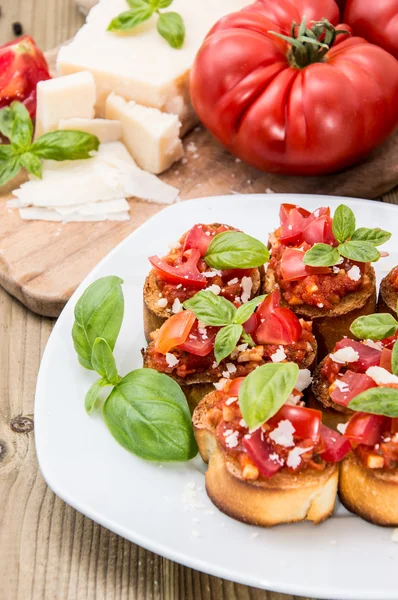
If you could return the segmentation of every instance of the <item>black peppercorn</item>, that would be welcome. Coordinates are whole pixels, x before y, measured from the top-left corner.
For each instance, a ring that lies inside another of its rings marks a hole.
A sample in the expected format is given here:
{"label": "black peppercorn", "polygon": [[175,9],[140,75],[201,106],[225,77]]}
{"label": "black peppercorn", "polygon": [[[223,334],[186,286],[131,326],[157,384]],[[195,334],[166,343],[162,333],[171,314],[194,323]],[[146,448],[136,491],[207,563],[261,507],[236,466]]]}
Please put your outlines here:
{"label": "black peppercorn", "polygon": [[15,36],[19,36],[23,34],[23,28],[21,23],[19,22],[14,22],[12,25],[13,32]]}

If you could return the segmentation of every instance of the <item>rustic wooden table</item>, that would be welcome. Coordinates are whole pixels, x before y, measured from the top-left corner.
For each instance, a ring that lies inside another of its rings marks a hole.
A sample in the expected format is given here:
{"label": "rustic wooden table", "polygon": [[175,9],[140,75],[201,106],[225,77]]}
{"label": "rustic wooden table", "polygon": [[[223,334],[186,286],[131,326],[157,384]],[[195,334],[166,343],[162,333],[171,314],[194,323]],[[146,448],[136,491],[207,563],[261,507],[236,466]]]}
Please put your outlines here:
{"label": "rustic wooden table", "polygon": [[[291,596],[257,590],[212,577],[178,565],[144,550],[119,537],[82,516],[54,495],[46,485],[40,473],[35,452],[33,432],[33,408],[35,384],[41,356],[55,321],[36,316],[0,289],[0,587],[0,598],[5,600],[54,599],[82,600],[86,599],[154,599],[183,600],[187,599],[292,600]],[[13,38],[12,23],[19,22],[44,50],[51,48],[72,36],[83,20],[76,10],[73,0],[2,0],[0,21],[0,44]],[[387,202],[398,203],[398,192],[394,191],[382,198]]]}

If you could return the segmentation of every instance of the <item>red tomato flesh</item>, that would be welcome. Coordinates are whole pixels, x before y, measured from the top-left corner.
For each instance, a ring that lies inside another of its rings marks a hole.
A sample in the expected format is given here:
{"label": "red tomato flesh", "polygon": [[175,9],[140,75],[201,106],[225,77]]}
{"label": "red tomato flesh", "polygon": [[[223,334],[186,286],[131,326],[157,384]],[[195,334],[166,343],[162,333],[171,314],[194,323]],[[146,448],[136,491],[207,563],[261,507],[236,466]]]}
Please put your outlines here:
{"label": "red tomato flesh", "polygon": [[256,311],[255,315],[256,314],[259,320],[264,319],[269,316],[268,315],[272,313],[274,309],[280,307],[280,292],[277,288],[273,293],[269,294],[259,306]]}
{"label": "red tomato flesh", "polygon": [[336,386],[331,395],[331,399],[337,404],[347,407],[350,401],[358,395],[368,389],[376,387],[375,381],[365,374],[354,372],[350,370],[347,370],[343,377],[338,379],[344,386],[343,390]]}
{"label": "red tomato flesh", "polygon": [[245,379],[245,377],[239,377],[230,381],[228,385],[227,392],[231,397],[238,397],[239,395],[239,391],[242,384]]}
{"label": "red tomato flesh", "polygon": [[243,443],[248,455],[264,477],[267,478],[271,477],[283,467],[279,463],[269,457],[274,453],[274,451],[270,443],[261,437],[265,435],[260,428],[250,435],[250,438],[243,437]]}
{"label": "red tomato flesh", "polygon": [[320,439],[322,415],[321,411],[311,409],[303,407],[290,405],[285,404],[267,423],[273,427],[277,427],[278,423],[283,420],[289,420],[295,428],[294,436],[303,440],[310,439],[316,444]]}
{"label": "red tomato flesh", "polygon": [[346,438],[357,444],[362,444],[372,446],[380,442],[382,433],[385,430],[388,423],[388,417],[383,416],[357,412],[351,418],[344,434]]}
{"label": "red tomato flesh", "polygon": [[349,440],[344,437],[339,433],[334,431],[322,424],[321,427],[321,438],[327,448],[321,454],[322,459],[332,463],[341,461],[351,450],[351,444]]}
{"label": "red tomato flesh", "polygon": [[380,365],[379,366],[385,369],[391,373],[392,373],[392,350],[384,347],[381,353],[380,361]]}
{"label": "red tomato flesh", "polygon": [[159,330],[154,343],[155,350],[160,353],[165,354],[169,352],[172,349],[184,343],[187,339],[196,320],[194,314],[190,311],[183,311],[174,315],[165,321]]}
{"label": "red tomato flesh", "polygon": [[334,245],[336,241],[332,229],[332,217],[325,215],[317,218],[308,223],[303,232],[303,240],[308,244],[312,246],[318,243],[322,243],[330,245]]}
{"label": "red tomato flesh", "polygon": [[305,278],[309,275],[318,274],[329,274],[331,270],[327,267],[312,267],[306,266],[303,262],[305,252],[303,250],[296,248],[286,248],[283,254],[281,262],[281,270],[282,278],[286,281],[293,281]]}
{"label": "red tomato flesh", "polygon": [[198,330],[198,324],[197,320],[195,324],[192,328],[189,333],[187,340],[182,344],[178,346],[178,349],[185,351],[197,356],[207,356],[213,349],[214,345],[214,341],[217,334],[218,328],[212,327],[206,327],[206,334],[207,338],[203,340],[203,337]]}
{"label": "red tomato flesh", "polygon": [[272,313],[267,316],[259,326],[255,334],[255,341],[259,344],[276,344],[287,345],[299,341],[301,335],[302,329],[300,322],[296,315],[290,310],[287,308],[281,308],[279,307],[274,309]]}
{"label": "red tomato flesh", "polygon": [[206,253],[208,248],[212,240],[211,236],[206,234],[201,225],[195,225],[188,233],[186,237],[183,249],[184,252],[191,249],[198,249],[202,258]]}
{"label": "red tomato flesh", "polygon": [[353,367],[363,372],[365,372],[369,367],[374,366],[379,366],[381,357],[381,350],[376,349],[371,347],[367,345],[354,340],[348,338],[344,338],[336,344],[335,351],[346,347],[350,347],[354,349],[359,355],[359,360],[353,363],[350,363],[350,367]]}
{"label": "red tomato flesh", "polygon": [[207,286],[207,280],[205,276],[199,272],[197,265],[201,257],[199,249],[191,249],[183,253],[187,260],[179,266],[170,265],[167,261],[156,256],[149,257],[149,261],[155,269],[159,277],[165,281],[175,284],[180,284],[191,287],[202,289]]}

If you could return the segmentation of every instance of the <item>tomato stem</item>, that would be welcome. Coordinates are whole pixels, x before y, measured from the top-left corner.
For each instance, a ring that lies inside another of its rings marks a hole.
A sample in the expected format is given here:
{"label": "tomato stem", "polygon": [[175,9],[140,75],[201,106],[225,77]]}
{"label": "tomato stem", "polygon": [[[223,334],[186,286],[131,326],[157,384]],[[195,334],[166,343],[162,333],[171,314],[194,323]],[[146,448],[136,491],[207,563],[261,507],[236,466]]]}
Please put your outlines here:
{"label": "tomato stem", "polygon": [[269,33],[288,42],[291,46],[288,56],[292,66],[299,68],[304,68],[310,64],[323,61],[324,57],[333,45],[338,35],[343,34],[350,34],[345,30],[337,29],[326,19],[312,23],[310,29],[307,25],[305,16],[300,25],[292,22],[291,37],[270,30]]}

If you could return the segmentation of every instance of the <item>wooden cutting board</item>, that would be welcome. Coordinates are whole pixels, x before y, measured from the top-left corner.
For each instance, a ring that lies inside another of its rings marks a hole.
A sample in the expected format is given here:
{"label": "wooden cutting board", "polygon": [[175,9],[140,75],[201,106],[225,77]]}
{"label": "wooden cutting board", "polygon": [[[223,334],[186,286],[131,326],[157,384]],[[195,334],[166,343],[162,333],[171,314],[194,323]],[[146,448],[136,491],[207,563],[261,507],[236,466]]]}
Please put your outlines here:
{"label": "wooden cutting board", "polygon": [[[72,293],[94,266],[112,249],[141,224],[165,206],[131,199],[131,222],[72,223],[64,224],[39,221],[22,221],[17,211],[6,208],[6,200],[10,198],[10,191],[25,179],[21,174],[19,180],[1,189],[0,198],[0,284],[30,309],[38,314],[54,317],[58,316]],[[375,199],[398,184],[398,132],[361,165],[336,175],[321,177],[290,177],[263,173],[238,161],[221,147],[202,127],[198,127],[185,137],[184,146],[195,143],[196,151],[186,151],[185,159],[176,164],[160,178],[179,188],[182,200],[221,194],[279,192],[340,195]],[[47,55],[51,66],[55,66],[56,50]]]}

